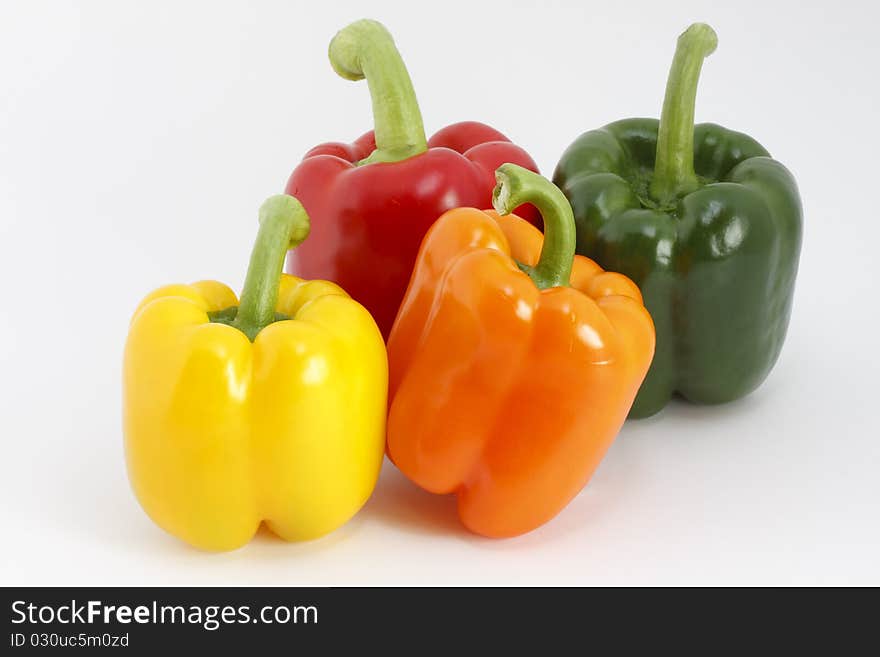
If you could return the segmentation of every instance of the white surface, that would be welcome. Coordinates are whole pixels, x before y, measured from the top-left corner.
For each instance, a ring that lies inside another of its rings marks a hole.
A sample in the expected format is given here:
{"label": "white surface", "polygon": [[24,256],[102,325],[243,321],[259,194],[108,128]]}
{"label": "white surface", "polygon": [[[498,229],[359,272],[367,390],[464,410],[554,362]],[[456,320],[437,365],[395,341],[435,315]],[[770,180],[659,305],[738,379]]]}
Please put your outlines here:
{"label": "white surface", "polygon": [[[877,302],[879,221],[877,206],[878,10],[873,2],[835,2],[832,8],[796,2],[680,3],[511,2],[436,4],[416,11],[403,2],[243,3],[3,3],[0,13],[0,276],[5,296],[0,318],[0,528],[0,584],[51,584],[880,584],[880,367]],[[546,174],[579,132],[625,116],[658,115],[675,36],[694,19],[716,27],[721,44],[704,68],[696,115],[752,134],[795,173],[801,186],[806,219],[802,262],[789,338],[776,369],[757,394],[722,408],[699,408],[677,403],[652,420],[628,423],[590,485],[555,521],[528,536],[502,542],[475,538],[461,531],[449,500],[423,494],[386,462],[375,496],[351,524],[322,540],[293,546],[264,535],[236,553],[209,556],[188,548],[152,525],[129,491],[122,457],[120,367],[129,314],[141,296],[160,284],[212,277],[240,287],[261,201],[279,190],[304,152],[317,141],[353,139],[372,125],[367,87],[337,78],[325,58],[334,31],[366,13],[388,24],[411,70],[429,132],[470,117],[491,123],[530,151]]]}

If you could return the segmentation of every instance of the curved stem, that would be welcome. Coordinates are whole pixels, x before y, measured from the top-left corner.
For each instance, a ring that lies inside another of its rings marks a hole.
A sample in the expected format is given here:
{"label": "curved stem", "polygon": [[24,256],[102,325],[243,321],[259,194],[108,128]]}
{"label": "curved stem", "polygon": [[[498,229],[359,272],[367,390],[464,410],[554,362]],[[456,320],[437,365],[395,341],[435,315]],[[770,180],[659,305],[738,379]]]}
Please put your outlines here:
{"label": "curved stem", "polygon": [[242,331],[252,342],[260,331],[275,320],[275,309],[279,292],[279,283],[287,251],[296,247],[308,236],[310,226],[308,216],[302,205],[296,198],[286,195],[275,195],[266,200],[260,208],[259,217],[260,227],[253,247],[238,311],[232,325]]}
{"label": "curved stem", "polygon": [[667,204],[699,187],[693,164],[694,114],[697,88],[703,61],[717,47],[717,35],[710,26],[700,23],[695,23],[679,36],[675,53],[668,77],[658,134],[655,168],[650,187],[651,196],[661,204]]}
{"label": "curved stem", "polygon": [[575,223],[571,206],[561,191],[547,179],[518,165],[507,163],[497,169],[495,175],[497,184],[493,192],[493,206],[498,213],[504,215],[523,204],[530,203],[538,209],[544,221],[544,240],[539,260],[535,267],[520,266],[540,289],[569,286],[576,243]]}
{"label": "curved stem", "polygon": [[349,80],[360,80],[366,78],[372,101],[376,150],[361,163],[399,161],[427,151],[427,142],[420,111],[408,72],[390,34],[382,24],[372,20],[361,20],[351,24],[336,34],[329,45],[329,58],[334,70],[342,77]]}

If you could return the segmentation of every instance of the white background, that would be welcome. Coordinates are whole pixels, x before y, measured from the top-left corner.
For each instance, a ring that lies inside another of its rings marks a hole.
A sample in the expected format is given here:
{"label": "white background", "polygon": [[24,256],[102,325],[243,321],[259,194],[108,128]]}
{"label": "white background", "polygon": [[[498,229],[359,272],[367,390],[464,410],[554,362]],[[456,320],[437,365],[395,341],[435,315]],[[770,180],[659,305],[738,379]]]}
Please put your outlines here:
{"label": "white background", "polygon": [[[880,251],[877,11],[875,2],[582,2],[472,2],[315,2],[191,3],[169,2],[4,2],[0,11],[0,277],[4,295],[0,319],[0,584],[880,584],[880,347],[877,303]],[[123,462],[120,411],[121,356],[130,313],[142,295],[161,284],[215,278],[240,287],[262,199],[279,191],[304,152],[317,141],[353,139],[372,125],[367,87],[336,77],[325,56],[334,31],[365,14],[383,21],[392,31],[411,71],[429,133],[463,118],[490,122],[528,150],[548,175],[565,147],[581,132],[625,116],[657,116],[676,37],[692,20],[708,21],[719,32],[720,47],[705,64],[696,120],[710,120],[752,134],[797,175],[805,207],[805,240],[789,337],[777,366],[765,384],[747,399],[722,407],[673,406],[651,420],[627,423],[591,484],[555,521],[524,537],[499,542],[470,536],[458,524],[451,501],[422,493],[386,462],[375,496],[352,522],[323,540],[291,545],[264,534],[234,554],[198,553],[153,526],[130,493]]]}

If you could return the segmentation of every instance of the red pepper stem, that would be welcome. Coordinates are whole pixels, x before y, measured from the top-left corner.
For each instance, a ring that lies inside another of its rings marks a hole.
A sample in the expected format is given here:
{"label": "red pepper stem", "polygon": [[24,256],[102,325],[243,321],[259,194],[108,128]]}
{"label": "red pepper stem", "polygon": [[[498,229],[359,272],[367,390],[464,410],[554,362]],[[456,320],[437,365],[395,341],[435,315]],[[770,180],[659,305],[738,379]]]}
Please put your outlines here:
{"label": "red pepper stem", "polygon": [[260,227],[254,244],[238,310],[232,325],[245,333],[252,342],[261,330],[275,321],[280,279],[287,251],[296,247],[308,236],[310,227],[309,218],[303,206],[296,198],[286,195],[275,195],[266,200],[259,210]]}
{"label": "red pepper stem", "polygon": [[694,119],[696,94],[703,61],[717,46],[717,34],[707,24],[695,23],[679,36],[675,53],[668,77],[659,128],[654,173],[650,186],[650,193],[654,200],[664,206],[672,204],[681,196],[695,190],[700,185],[694,169]]}
{"label": "red pepper stem", "polygon": [[336,34],[329,45],[329,58],[334,70],[342,77],[349,80],[367,80],[372,102],[376,150],[361,163],[400,161],[426,151],[427,143],[421,114],[409,74],[391,35],[383,25],[373,20],[360,20],[351,24]]}
{"label": "red pepper stem", "polygon": [[547,179],[523,167],[507,162],[497,169],[495,175],[497,184],[493,192],[493,206],[499,214],[506,215],[522,204],[530,203],[538,209],[544,221],[544,241],[538,262],[533,268],[518,262],[520,267],[540,289],[569,286],[576,243],[575,223],[571,206],[561,191]]}

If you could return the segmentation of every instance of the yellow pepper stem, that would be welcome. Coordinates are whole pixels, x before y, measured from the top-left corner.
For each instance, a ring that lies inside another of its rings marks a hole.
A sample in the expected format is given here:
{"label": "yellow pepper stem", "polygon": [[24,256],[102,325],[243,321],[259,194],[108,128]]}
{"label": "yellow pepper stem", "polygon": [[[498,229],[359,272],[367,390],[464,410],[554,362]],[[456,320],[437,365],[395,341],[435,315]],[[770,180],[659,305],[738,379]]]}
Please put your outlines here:
{"label": "yellow pepper stem", "polygon": [[277,319],[275,311],[278,298],[280,279],[287,251],[296,247],[307,238],[310,228],[309,217],[299,200],[289,195],[277,195],[269,198],[262,205],[259,212],[259,229],[252,252],[238,310],[232,325],[242,331],[252,342],[262,329]]}

